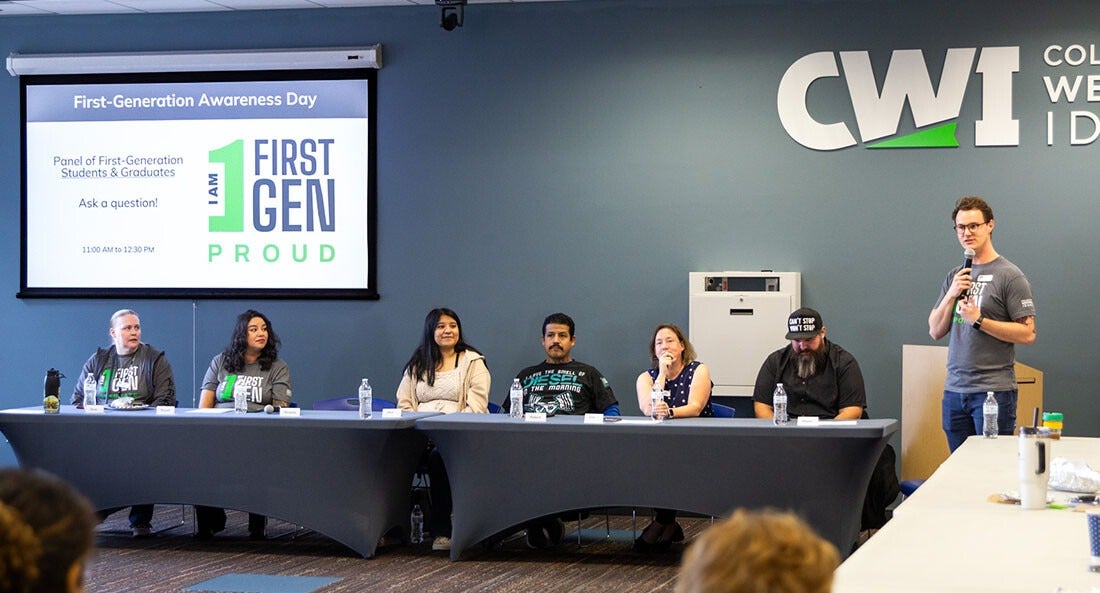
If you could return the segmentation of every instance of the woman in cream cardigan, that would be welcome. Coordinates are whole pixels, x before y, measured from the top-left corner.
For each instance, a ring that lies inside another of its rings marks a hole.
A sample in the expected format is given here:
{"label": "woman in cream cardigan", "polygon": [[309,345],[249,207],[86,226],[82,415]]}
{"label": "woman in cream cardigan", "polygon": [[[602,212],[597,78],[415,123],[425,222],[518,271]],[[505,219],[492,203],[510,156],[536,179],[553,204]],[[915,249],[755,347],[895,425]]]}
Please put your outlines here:
{"label": "woman in cream cardigan", "polygon": [[[433,411],[447,413],[463,412],[486,413],[491,379],[482,354],[463,340],[459,316],[452,310],[445,308],[435,308],[426,317],[420,343],[405,366],[403,377],[397,391],[398,408],[408,411]],[[431,502],[430,527],[433,538],[432,550],[445,551],[450,550],[451,520],[451,501],[449,483],[443,462],[435,446],[430,444],[426,461],[429,474]]]}

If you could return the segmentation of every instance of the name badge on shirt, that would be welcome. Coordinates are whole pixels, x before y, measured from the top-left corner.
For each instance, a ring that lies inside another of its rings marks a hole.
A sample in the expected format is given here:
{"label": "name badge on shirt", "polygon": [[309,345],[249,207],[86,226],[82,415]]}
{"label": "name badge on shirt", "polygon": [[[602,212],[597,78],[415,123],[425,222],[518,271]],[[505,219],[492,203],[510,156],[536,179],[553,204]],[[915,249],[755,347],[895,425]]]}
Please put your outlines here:
{"label": "name badge on shirt", "polygon": [[976,282],[985,283],[992,282],[993,278],[993,274],[982,274],[977,277]]}

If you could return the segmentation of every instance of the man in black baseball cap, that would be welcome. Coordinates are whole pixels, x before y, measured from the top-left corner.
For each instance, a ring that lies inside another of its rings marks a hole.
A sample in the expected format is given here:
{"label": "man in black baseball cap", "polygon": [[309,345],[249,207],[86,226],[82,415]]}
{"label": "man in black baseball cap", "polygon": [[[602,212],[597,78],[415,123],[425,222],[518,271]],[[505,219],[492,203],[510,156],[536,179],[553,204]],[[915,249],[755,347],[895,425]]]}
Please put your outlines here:
{"label": "man in black baseball cap", "polygon": [[[788,412],[790,417],[815,416],[825,419],[860,419],[866,406],[866,394],[863,378],[858,364],[852,355],[826,338],[826,328],[821,315],[814,309],[800,308],[789,315],[786,337],[791,344],[769,355],[759,372],[754,389],[754,411],[758,418],[773,418],[772,395],[777,383],[783,383],[788,397]],[[887,445],[880,457],[865,496],[861,522],[861,540],[883,525],[887,521],[886,508],[899,495],[894,450]]]}
{"label": "man in black baseball cap", "polygon": [[756,380],[753,396],[756,418],[769,418],[773,417],[772,396],[777,383],[782,383],[788,395],[788,414],[793,418],[800,416],[814,416],[831,419],[859,419],[866,404],[866,393],[859,365],[850,353],[826,339],[826,328],[819,312],[810,308],[801,308],[791,313],[788,319],[786,338],[791,344],[771,353],[763,364]]}

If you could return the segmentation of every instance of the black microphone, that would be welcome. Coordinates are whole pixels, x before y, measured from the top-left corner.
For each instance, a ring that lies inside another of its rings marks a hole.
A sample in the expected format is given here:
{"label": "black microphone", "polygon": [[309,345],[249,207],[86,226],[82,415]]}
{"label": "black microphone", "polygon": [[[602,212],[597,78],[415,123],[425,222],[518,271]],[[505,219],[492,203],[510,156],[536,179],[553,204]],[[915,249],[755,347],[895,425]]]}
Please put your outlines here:
{"label": "black microphone", "polygon": [[[964,260],[962,268],[972,268],[973,262],[973,258],[975,254],[974,249],[968,247],[964,251]],[[969,289],[964,293],[960,294],[957,300],[961,300],[969,296]]]}

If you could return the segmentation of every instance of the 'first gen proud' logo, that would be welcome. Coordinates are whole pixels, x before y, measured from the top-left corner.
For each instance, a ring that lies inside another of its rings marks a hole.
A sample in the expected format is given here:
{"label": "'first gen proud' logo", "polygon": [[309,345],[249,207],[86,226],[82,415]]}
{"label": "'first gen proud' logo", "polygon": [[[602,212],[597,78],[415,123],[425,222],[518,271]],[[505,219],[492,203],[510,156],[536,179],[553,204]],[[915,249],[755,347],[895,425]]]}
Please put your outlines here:
{"label": "'first gen proud' logo", "polygon": [[[858,145],[848,125],[842,122],[821,122],[814,118],[807,103],[807,95],[812,84],[820,79],[840,76],[837,58],[842,66],[861,141],[869,148],[910,148],[957,147],[956,127],[968,83],[972,73],[981,75],[982,95],[981,118],[974,123],[974,142],[976,146],[1019,146],[1019,121],[1012,117],[1013,75],[1019,71],[1019,47],[987,47],[981,48],[954,48],[946,52],[938,88],[934,90],[921,49],[893,51],[880,94],[868,51],[819,52],[806,55],[794,62],[783,75],[777,92],[777,109],[782,125],[793,140],[806,147],[817,150],[835,150]],[[880,140],[897,134],[906,100],[918,131],[904,136]]]}
{"label": "'first gen proud' logo", "polygon": [[[336,229],[335,197],[336,181],[331,175],[330,161],[335,143],[334,139],[257,139],[251,141],[252,151],[250,195],[245,195],[246,167],[245,140],[239,139],[209,152],[210,169],[207,181],[208,203],[216,209],[220,204],[220,213],[208,216],[208,232],[213,233],[241,233],[233,242],[209,242],[207,256],[208,262],[243,264],[258,262],[273,263],[288,259],[296,263],[312,259],[322,263],[332,262],[336,257],[334,245],[315,241],[279,241],[288,236],[314,237],[319,233],[334,233]],[[250,216],[246,216],[246,204],[250,205]]]}

